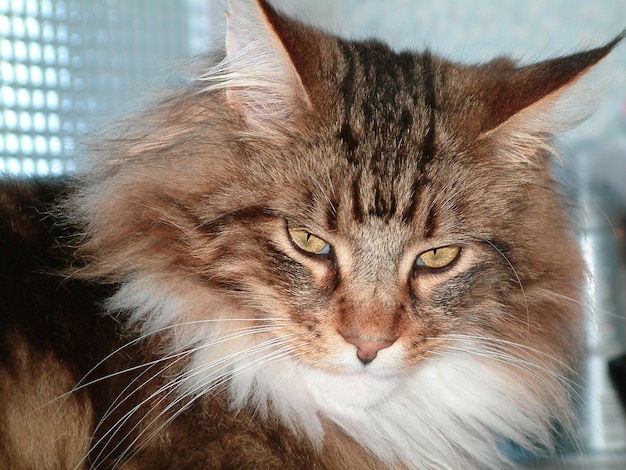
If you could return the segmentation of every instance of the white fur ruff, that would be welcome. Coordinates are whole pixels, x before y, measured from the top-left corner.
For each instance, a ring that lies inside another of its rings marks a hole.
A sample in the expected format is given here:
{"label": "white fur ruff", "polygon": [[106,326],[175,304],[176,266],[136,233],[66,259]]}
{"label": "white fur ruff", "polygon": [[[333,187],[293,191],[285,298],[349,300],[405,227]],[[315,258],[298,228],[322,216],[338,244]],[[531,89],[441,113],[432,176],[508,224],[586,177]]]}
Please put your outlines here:
{"label": "white fur ruff", "polygon": [[233,380],[230,385],[238,407],[246,406],[245,395],[257,406],[268,401],[273,404],[275,413],[288,425],[301,427],[315,444],[324,440],[319,417],[326,417],[389,465],[399,462],[413,469],[503,468],[509,463],[500,446],[507,438],[530,448],[537,446],[550,447],[549,408],[534,391],[520,389],[519,385],[507,381],[506,375],[474,358],[453,352],[426,361],[404,376],[377,377],[373,374],[338,376],[299,366],[288,358],[252,373],[246,380]]}
{"label": "white fur ruff", "polygon": [[[515,364],[489,359],[489,352],[474,344],[457,341],[448,349],[425,360],[411,370],[400,371],[398,361],[403,347],[397,344],[380,352],[376,360],[366,367],[359,363],[351,346],[333,358],[347,373],[336,375],[304,366],[294,359],[288,348],[272,337],[272,328],[251,331],[224,306],[215,307],[215,297],[193,305],[194,309],[202,308],[211,320],[197,322],[181,336],[177,333],[173,351],[191,350],[191,361],[185,374],[178,379],[181,395],[199,397],[220,387],[228,387],[233,409],[251,408],[262,419],[271,410],[288,428],[309,438],[320,449],[325,438],[321,418],[330,420],[389,465],[401,462],[409,468],[422,469],[473,468],[502,468],[508,462],[497,442],[511,440],[526,448],[550,448],[551,424],[562,390],[556,379],[543,390],[540,383],[522,385],[515,378]],[[174,326],[177,318],[185,317],[190,304],[189,294],[178,295],[156,286],[153,282],[136,280],[126,284],[110,302],[110,309],[131,311],[129,322],[142,322],[146,336]]]}

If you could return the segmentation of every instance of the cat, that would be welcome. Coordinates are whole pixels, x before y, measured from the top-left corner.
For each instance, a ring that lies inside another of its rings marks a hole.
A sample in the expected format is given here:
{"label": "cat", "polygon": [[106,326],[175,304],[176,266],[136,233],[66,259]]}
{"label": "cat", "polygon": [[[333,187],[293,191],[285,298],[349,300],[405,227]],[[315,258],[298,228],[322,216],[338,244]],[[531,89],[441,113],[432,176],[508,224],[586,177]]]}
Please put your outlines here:
{"label": "cat", "polygon": [[285,16],[263,0],[234,0],[229,5],[224,51],[198,59],[199,73],[186,87],[112,130],[93,145],[86,169],[58,179],[2,180],[0,202],[0,395],[0,462],[12,469],[121,468],[125,469],[222,468],[356,469],[499,468],[512,464],[510,447],[549,454],[556,429],[572,430],[577,361],[580,357],[584,267],[560,188],[551,172],[551,136],[575,125],[586,111],[569,109],[575,84],[616,46],[624,34],[600,48],[526,66],[501,58],[475,66],[457,64],[425,52],[395,52],[380,41],[347,41]]}

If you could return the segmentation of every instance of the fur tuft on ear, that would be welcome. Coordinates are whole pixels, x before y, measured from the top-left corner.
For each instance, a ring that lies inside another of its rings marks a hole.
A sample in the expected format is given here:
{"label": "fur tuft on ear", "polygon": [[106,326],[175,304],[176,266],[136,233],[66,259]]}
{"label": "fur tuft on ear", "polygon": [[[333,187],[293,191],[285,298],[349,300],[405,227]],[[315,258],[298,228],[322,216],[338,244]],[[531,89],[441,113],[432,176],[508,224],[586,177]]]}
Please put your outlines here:
{"label": "fur tuft on ear", "polygon": [[542,148],[554,154],[551,147],[551,137],[575,127],[590,116],[595,108],[597,100],[588,99],[604,80],[591,72],[600,61],[614,49],[626,35],[625,31],[602,47],[560,58],[553,59],[524,67],[512,69],[504,74],[506,80],[494,92],[489,104],[491,118],[485,125],[481,138],[496,139],[507,158],[527,163]]}
{"label": "fur tuft on ear", "polygon": [[310,107],[310,102],[300,76],[270,19],[268,14],[277,15],[263,0],[231,1],[229,3],[230,8],[226,15],[227,20],[226,43],[226,55],[222,62],[202,78],[210,83],[207,90],[225,90],[228,102],[249,128],[258,128],[284,124],[294,118],[299,112]]}

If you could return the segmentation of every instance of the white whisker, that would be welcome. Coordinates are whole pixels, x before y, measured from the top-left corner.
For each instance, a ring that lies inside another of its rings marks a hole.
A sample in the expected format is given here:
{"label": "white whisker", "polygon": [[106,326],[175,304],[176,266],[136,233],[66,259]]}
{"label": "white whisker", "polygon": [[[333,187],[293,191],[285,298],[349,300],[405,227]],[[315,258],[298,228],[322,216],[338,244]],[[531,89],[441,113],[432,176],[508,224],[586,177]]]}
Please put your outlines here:
{"label": "white whisker", "polygon": [[[127,393],[131,388],[140,389],[180,361],[202,350],[219,347],[223,344],[249,336],[275,331],[279,326],[271,323],[281,319],[271,319],[255,320],[245,319],[250,322],[261,323],[268,322],[270,324],[241,327],[228,330],[226,334],[220,336],[211,341],[207,341],[195,347],[173,352],[156,360],[111,374],[109,378],[143,368],[147,369],[133,379],[120,393],[117,398],[113,401],[96,426],[94,434],[111,414],[133,396]],[[147,398],[128,411],[98,439],[94,447],[102,445],[102,451],[94,458],[96,462],[108,458],[119,446],[109,449],[108,446],[117,431],[135,414],[146,404],[161,394],[165,394],[156,404],[163,402],[190,374],[188,370],[154,392]],[[228,367],[228,363],[232,361],[243,354],[254,353],[243,350],[224,357],[205,366],[205,371],[212,369],[219,372],[219,366],[223,369]],[[220,322],[220,320],[205,320],[194,322],[190,322],[173,325],[160,329],[164,331],[183,326],[205,324],[215,322]],[[137,382],[156,365],[164,362],[168,364],[156,372],[139,384]],[[105,379],[104,377],[89,384],[85,383],[80,386],[84,387]],[[141,424],[141,420],[129,431],[133,431]],[[102,455],[103,450],[108,450],[107,456]],[[222,377],[226,374],[221,374],[217,377]],[[140,338],[145,340],[145,335]],[[124,345],[120,350],[129,345]]]}
{"label": "white whisker", "polygon": [[493,346],[493,343],[519,349],[533,353],[549,359],[572,374],[576,374],[576,371],[567,364],[555,356],[535,348],[520,343],[489,336],[481,336],[454,333],[435,338],[430,338],[434,340],[465,340],[474,341],[484,346]]}
{"label": "white whisker", "polygon": [[[122,352],[126,349],[142,342],[150,338],[173,329],[192,326],[204,325],[214,323],[241,322],[275,322],[286,321],[283,318],[267,318],[230,318],[208,319],[178,323],[166,326],[142,335],[124,344],[116,349],[101,360],[84,375],[71,390],[58,396],[49,402],[40,406],[37,410],[69,396],[82,389],[98,383],[102,381],[145,366],[146,365],[140,365],[104,376],[98,378],[88,382],[84,380],[88,377],[109,360]],[[155,361],[155,363],[167,359],[163,358]]]}
{"label": "white whisker", "polygon": [[[260,328],[240,328],[231,330],[229,335],[225,335],[214,341],[202,345],[203,348],[213,347],[251,334],[255,334],[260,332],[271,331],[274,327],[264,327]],[[112,376],[120,375],[141,368],[155,365],[161,362],[168,362],[175,358],[177,359],[166,367],[167,368],[161,370],[162,373],[171,367],[180,360],[201,348],[194,348],[196,349],[186,350],[165,356],[156,360],[137,366],[123,370],[111,375]],[[125,401],[123,400],[112,408],[109,409],[102,418],[103,420],[107,418],[109,414]],[[121,393],[122,394],[142,375],[142,374],[133,380]],[[116,399],[111,406],[115,405]]]}
{"label": "white whisker", "polygon": [[[143,442],[148,442],[196,400],[201,396],[214,392],[234,377],[259,367],[263,367],[274,361],[290,356],[294,348],[283,348],[275,351],[274,346],[283,342],[285,337],[279,338],[274,338],[232,355],[229,360],[225,359],[209,364],[204,364],[184,373],[152,394],[145,402],[150,400],[169,389],[167,393],[157,401],[156,406],[164,401],[184,381],[196,375],[205,376],[207,371],[212,371],[218,363],[226,362],[231,363],[234,358],[241,359],[269,349],[270,353],[246,362],[246,366],[232,369],[228,368],[226,373],[213,377],[209,383],[201,383],[171,401],[159,415],[146,424],[142,430],[127,447],[127,451],[136,447],[131,456],[143,449],[143,445],[136,446],[146,432],[164,415],[173,409],[178,408],[175,412],[156,428]],[[180,402],[190,398],[186,404],[179,406]],[[142,423],[137,423],[131,431],[136,429]],[[225,369],[222,365],[219,369]],[[123,455],[117,459],[123,459]]]}
{"label": "white whisker", "polygon": [[[583,399],[576,387],[580,385],[578,373],[567,364],[554,356],[538,349],[514,342],[497,338],[460,334],[449,334],[435,339],[451,341],[451,345],[444,346],[446,349],[459,352],[485,360],[495,362],[530,372],[534,374],[541,373],[555,380],[560,386],[564,388],[575,402],[582,403]],[[550,360],[555,365],[563,371],[541,365],[530,358],[515,355],[517,349],[517,355],[521,352],[528,353]],[[433,351],[437,355],[443,355],[438,351]],[[567,373],[571,378],[562,373]]]}

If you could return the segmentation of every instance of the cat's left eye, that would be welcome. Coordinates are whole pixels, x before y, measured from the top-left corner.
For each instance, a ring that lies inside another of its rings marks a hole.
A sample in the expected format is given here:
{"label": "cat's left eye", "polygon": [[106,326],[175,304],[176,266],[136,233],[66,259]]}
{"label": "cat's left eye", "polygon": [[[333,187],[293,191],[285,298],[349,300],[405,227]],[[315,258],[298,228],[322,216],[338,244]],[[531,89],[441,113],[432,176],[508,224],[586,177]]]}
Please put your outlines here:
{"label": "cat's left eye", "polygon": [[305,252],[318,255],[324,255],[329,254],[331,249],[330,244],[321,238],[303,229],[299,229],[289,228],[288,231],[291,239],[294,245]]}
{"label": "cat's left eye", "polygon": [[430,250],[423,253],[417,258],[417,266],[436,269],[446,267],[456,260],[462,250],[459,246],[451,245]]}

